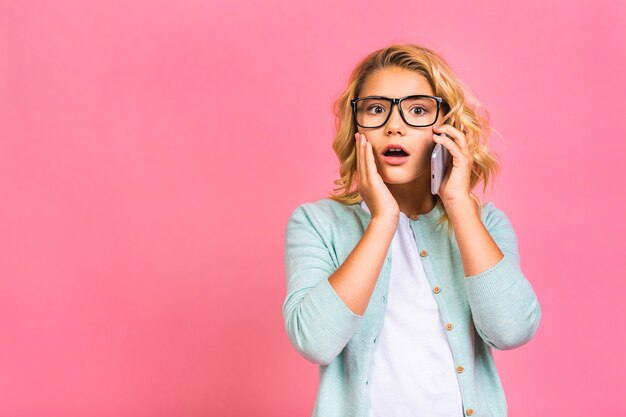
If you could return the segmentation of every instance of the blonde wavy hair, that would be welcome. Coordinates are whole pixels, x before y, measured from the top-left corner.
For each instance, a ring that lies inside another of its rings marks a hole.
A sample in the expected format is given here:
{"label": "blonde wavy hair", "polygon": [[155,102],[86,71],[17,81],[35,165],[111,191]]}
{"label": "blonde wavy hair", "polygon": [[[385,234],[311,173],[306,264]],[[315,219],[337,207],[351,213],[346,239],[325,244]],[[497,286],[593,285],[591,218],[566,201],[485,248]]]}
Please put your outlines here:
{"label": "blonde wavy hair", "polygon": [[[487,148],[487,144],[493,129],[489,122],[489,114],[479,101],[455,74],[445,60],[431,49],[415,44],[393,44],[370,53],[357,65],[350,76],[347,88],[336,100],[333,105],[333,112],[335,116],[335,135],[332,146],[340,162],[340,178],[333,182],[338,186],[328,195],[332,200],[348,205],[358,203],[363,200],[357,188],[355,178],[357,164],[354,134],[358,131],[353,119],[350,100],[358,96],[369,76],[380,69],[392,67],[396,67],[413,71],[425,77],[436,96],[442,97],[444,101],[440,110],[443,123],[448,123],[467,134],[471,132],[473,139],[469,144],[474,157],[470,182],[472,190],[478,182],[483,182],[483,193],[487,190],[488,183],[493,180],[500,170],[499,158]],[[448,232],[453,233],[444,206],[444,213],[438,220],[438,225],[447,222]],[[471,197],[477,206],[479,213],[482,213],[482,201],[471,191]],[[440,201],[440,195],[435,196]]]}

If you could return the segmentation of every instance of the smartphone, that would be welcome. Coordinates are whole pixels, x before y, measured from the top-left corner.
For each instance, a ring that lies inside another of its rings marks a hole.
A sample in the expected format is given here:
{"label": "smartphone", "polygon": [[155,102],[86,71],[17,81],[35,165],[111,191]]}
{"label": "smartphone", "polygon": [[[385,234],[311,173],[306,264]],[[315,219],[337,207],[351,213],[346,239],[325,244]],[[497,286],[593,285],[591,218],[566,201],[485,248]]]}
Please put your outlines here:
{"label": "smartphone", "polygon": [[[431,194],[436,195],[438,192],[447,167],[448,167],[452,159],[450,154],[446,147],[439,143],[437,143],[431,155]],[[440,134],[447,136],[445,133]]]}

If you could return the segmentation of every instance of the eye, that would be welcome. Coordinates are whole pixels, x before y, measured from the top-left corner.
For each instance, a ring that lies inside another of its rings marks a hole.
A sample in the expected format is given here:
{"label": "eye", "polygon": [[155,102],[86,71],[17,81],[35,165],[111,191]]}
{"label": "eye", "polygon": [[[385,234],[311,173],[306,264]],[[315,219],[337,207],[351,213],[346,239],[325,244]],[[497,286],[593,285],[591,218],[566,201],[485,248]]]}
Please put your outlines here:
{"label": "eye", "polygon": [[[372,110],[374,110],[374,114],[380,114],[385,111],[385,108],[383,106],[376,104],[377,105],[373,105],[368,108],[368,111],[372,112]],[[376,111],[379,110],[378,112]]]}
{"label": "eye", "polygon": [[[428,112],[427,110],[421,107],[416,106],[410,109],[410,111],[411,113],[419,115],[422,115]],[[421,110],[421,113],[417,113],[413,112],[415,110]]]}

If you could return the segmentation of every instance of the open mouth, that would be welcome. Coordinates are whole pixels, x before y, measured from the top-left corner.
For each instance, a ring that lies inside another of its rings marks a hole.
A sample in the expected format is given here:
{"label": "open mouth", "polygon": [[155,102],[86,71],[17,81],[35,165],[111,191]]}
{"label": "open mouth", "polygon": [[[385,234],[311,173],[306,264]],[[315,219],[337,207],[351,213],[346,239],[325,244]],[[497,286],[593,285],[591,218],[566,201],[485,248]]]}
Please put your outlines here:
{"label": "open mouth", "polygon": [[396,150],[397,149],[388,149],[384,154],[384,156],[395,157],[405,157],[409,155],[404,151],[400,149]]}
{"label": "open mouth", "polygon": [[382,156],[382,160],[386,163],[390,165],[401,165],[409,161],[409,154],[400,148],[394,148],[392,147],[385,151]]}

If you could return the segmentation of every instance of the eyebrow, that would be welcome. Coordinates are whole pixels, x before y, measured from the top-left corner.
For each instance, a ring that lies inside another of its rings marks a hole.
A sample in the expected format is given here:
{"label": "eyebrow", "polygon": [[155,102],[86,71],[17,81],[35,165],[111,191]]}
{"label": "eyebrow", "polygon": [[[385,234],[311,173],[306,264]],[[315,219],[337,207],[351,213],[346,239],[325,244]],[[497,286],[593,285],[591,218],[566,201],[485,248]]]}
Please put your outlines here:
{"label": "eyebrow", "polygon": [[[415,94],[411,94],[403,96],[397,97],[392,97],[395,98],[402,98],[414,96],[433,96],[433,94],[425,94],[417,93]],[[388,96],[377,94],[369,94],[371,95],[362,96],[362,98],[371,97],[376,97],[389,98],[393,98]]]}

